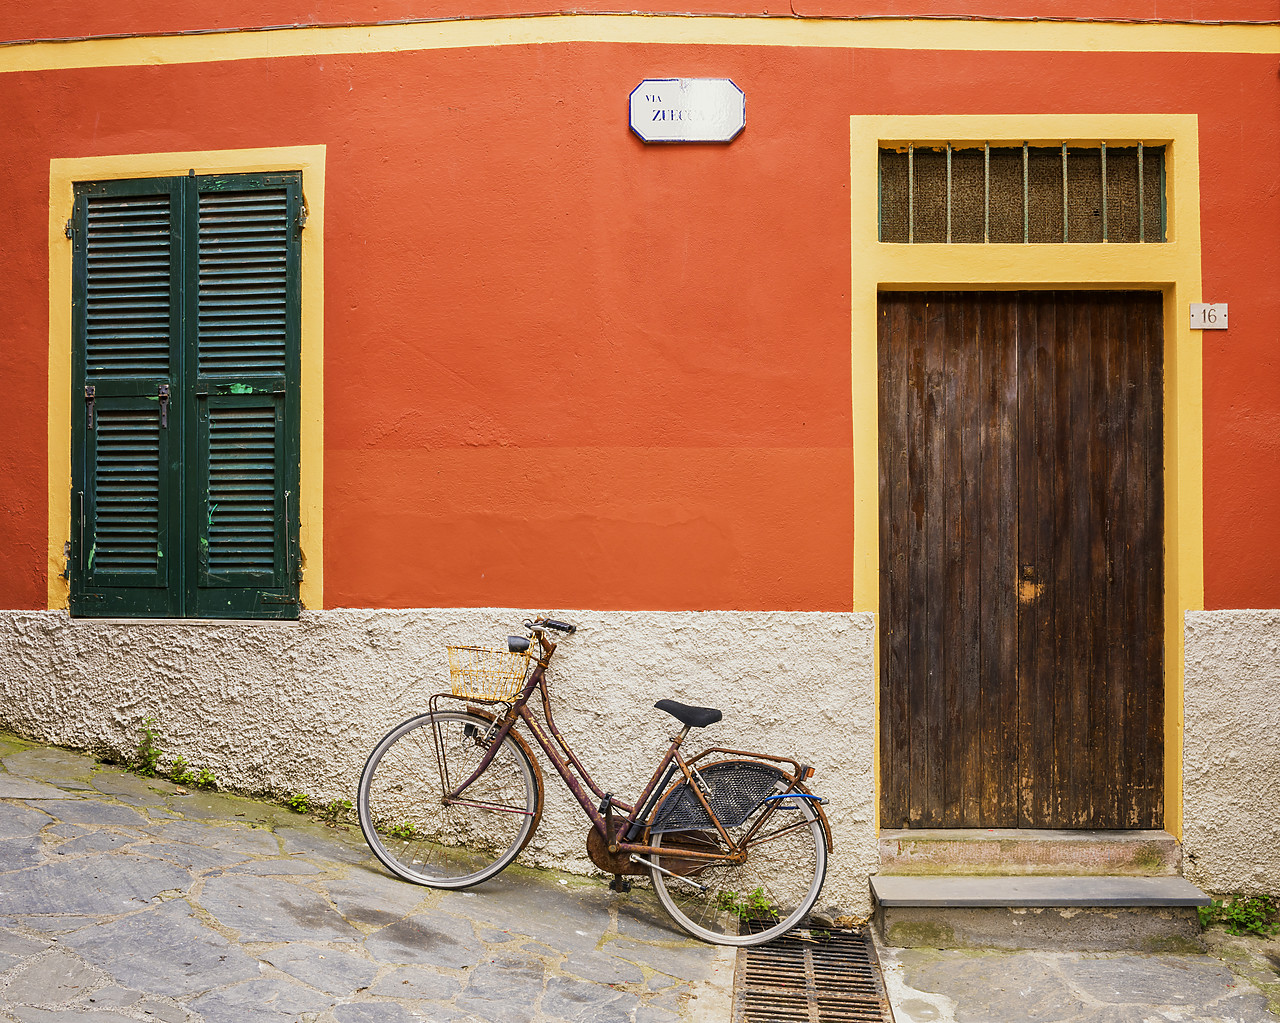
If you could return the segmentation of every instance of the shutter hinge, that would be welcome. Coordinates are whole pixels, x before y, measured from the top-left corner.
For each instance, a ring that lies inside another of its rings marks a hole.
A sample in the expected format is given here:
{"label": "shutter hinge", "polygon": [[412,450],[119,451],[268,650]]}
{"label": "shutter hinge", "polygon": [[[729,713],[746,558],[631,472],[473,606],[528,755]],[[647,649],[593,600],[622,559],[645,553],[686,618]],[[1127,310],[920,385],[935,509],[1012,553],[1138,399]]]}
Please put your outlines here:
{"label": "shutter hinge", "polygon": [[300,205],[298,217],[298,227],[300,231],[305,228],[308,218],[308,209],[305,202]]}
{"label": "shutter hinge", "polygon": [[71,575],[71,541],[69,540],[64,543],[64,570],[59,576],[70,581]]}
{"label": "shutter hinge", "polygon": [[65,225],[65,235],[68,239],[72,239],[74,234],[73,223],[73,218],[68,218]]}

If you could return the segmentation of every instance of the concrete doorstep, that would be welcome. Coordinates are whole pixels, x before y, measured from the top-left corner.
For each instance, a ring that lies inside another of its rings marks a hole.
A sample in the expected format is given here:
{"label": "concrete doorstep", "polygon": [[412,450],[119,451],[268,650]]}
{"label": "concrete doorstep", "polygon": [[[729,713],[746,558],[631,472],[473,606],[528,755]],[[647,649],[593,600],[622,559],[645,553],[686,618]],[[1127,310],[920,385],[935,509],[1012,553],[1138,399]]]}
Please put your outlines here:
{"label": "concrete doorstep", "polygon": [[693,941],[675,929],[647,887],[618,897],[602,881],[516,867],[467,892],[442,892],[403,883],[389,876],[369,853],[357,827],[333,827],[272,804],[221,794],[183,791],[165,780],[140,778],[76,753],[34,745],[0,733],[0,1018],[8,1023],[396,1023],[454,1021],[485,1023],[718,1023],[729,1018],[734,952]]}

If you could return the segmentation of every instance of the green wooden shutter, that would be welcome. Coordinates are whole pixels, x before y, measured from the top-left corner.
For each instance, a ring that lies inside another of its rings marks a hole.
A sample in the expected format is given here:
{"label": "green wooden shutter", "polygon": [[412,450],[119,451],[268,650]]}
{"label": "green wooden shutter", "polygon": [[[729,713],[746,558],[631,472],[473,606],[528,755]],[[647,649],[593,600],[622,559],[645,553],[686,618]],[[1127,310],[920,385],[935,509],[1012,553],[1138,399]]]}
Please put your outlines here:
{"label": "green wooden shutter", "polygon": [[175,286],[181,270],[181,195],[175,180],[150,179],[77,186],[73,219],[73,469],[71,612],[98,615],[171,615],[179,612],[181,571],[171,539],[180,482],[181,401],[174,401],[181,382],[181,289]]}
{"label": "green wooden shutter", "polygon": [[188,350],[195,414],[188,431],[188,563],[196,569],[187,575],[188,613],[203,617],[295,617],[298,613],[297,541],[301,184],[299,174],[195,178],[189,183],[188,230],[195,239],[196,276],[189,313],[195,325]]}

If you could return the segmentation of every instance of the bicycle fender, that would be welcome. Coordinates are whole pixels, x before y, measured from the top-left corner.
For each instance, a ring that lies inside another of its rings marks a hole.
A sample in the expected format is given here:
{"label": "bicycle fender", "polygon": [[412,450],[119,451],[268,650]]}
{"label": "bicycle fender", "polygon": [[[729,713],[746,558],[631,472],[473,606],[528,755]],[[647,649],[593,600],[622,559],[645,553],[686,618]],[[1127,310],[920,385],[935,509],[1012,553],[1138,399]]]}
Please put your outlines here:
{"label": "bicycle fender", "polygon": [[[532,825],[521,847],[521,851],[529,844],[539,825],[544,804],[544,794],[545,788],[540,764],[523,736],[512,726],[508,734],[522,750],[532,766],[536,793],[535,811]],[[496,715],[477,706],[469,705],[465,708],[468,714],[487,721],[491,724],[496,720]]]}

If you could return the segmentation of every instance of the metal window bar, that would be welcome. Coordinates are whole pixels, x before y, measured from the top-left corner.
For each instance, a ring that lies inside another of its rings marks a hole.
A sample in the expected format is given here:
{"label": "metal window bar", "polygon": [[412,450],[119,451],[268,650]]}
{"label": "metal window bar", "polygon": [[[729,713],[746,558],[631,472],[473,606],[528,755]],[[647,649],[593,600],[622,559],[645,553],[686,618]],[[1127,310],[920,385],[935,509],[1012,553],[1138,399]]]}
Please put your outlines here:
{"label": "metal window bar", "polygon": [[914,243],[914,205],[915,189],[914,166],[914,145],[908,145],[908,243]]}
{"label": "metal window bar", "polygon": [[948,244],[952,243],[952,146],[949,141],[946,146],[946,240]]}
{"label": "metal window bar", "polygon": [[985,142],[984,147],[984,226],[983,239],[984,243],[990,243],[990,142]]}
{"label": "metal window bar", "polygon": [[1024,233],[1023,240],[1024,244],[1029,243],[1029,226],[1030,222],[1029,209],[1029,143],[1024,140],[1023,147],[1023,195]]}
{"label": "metal window bar", "polygon": [[[1137,182],[1137,242],[1144,243],[1148,241],[1145,195],[1146,190],[1145,173],[1146,152],[1144,143],[1136,142]],[[1099,147],[1101,190],[1101,233],[1103,242],[1110,241],[1108,151],[1106,142],[1100,142]],[[1069,156],[1071,149],[1066,141],[1059,145],[1062,179],[1062,242],[1069,242],[1071,238],[1069,183]],[[983,220],[982,239],[985,244],[991,242],[991,145],[989,141],[983,143]],[[945,144],[946,185],[945,190],[946,243],[954,243],[954,211],[953,143]],[[1030,243],[1031,195],[1029,142],[1023,141],[1022,148],[1023,243]],[[915,243],[915,202],[916,196],[915,145],[910,143],[907,147],[907,165],[908,243]],[[1160,221],[1158,241],[1164,241],[1167,220],[1166,167],[1163,159],[1160,164]],[[883,235],[883,208],[879,225]],[[879,196],[883,201],[883,181]]]}
{"label": "metal window bar", "polygon": [[1145,242],[1145,208],[1144,185],[1144,170],[1143,166],[1144,152],[1143,142],[1137,142],[1137,179],[1138,201],[1138,239],[1140,243]]}
{"label": "metal window bar", "polygon": [[1107,156],[1106,143],[1102,142],[1100,148],[1101,178],[1102,235],[1102,240],[1105,244],[1108,240],[1108,210],[1107,173]]}
{"label": "metal window bar", "polygon": [[1061,146],[1062,186],[1063,218],[1063,243],[1067,243],[1069,239],[1068,187],[1068,174],[1067,145],[1064,141]]}

